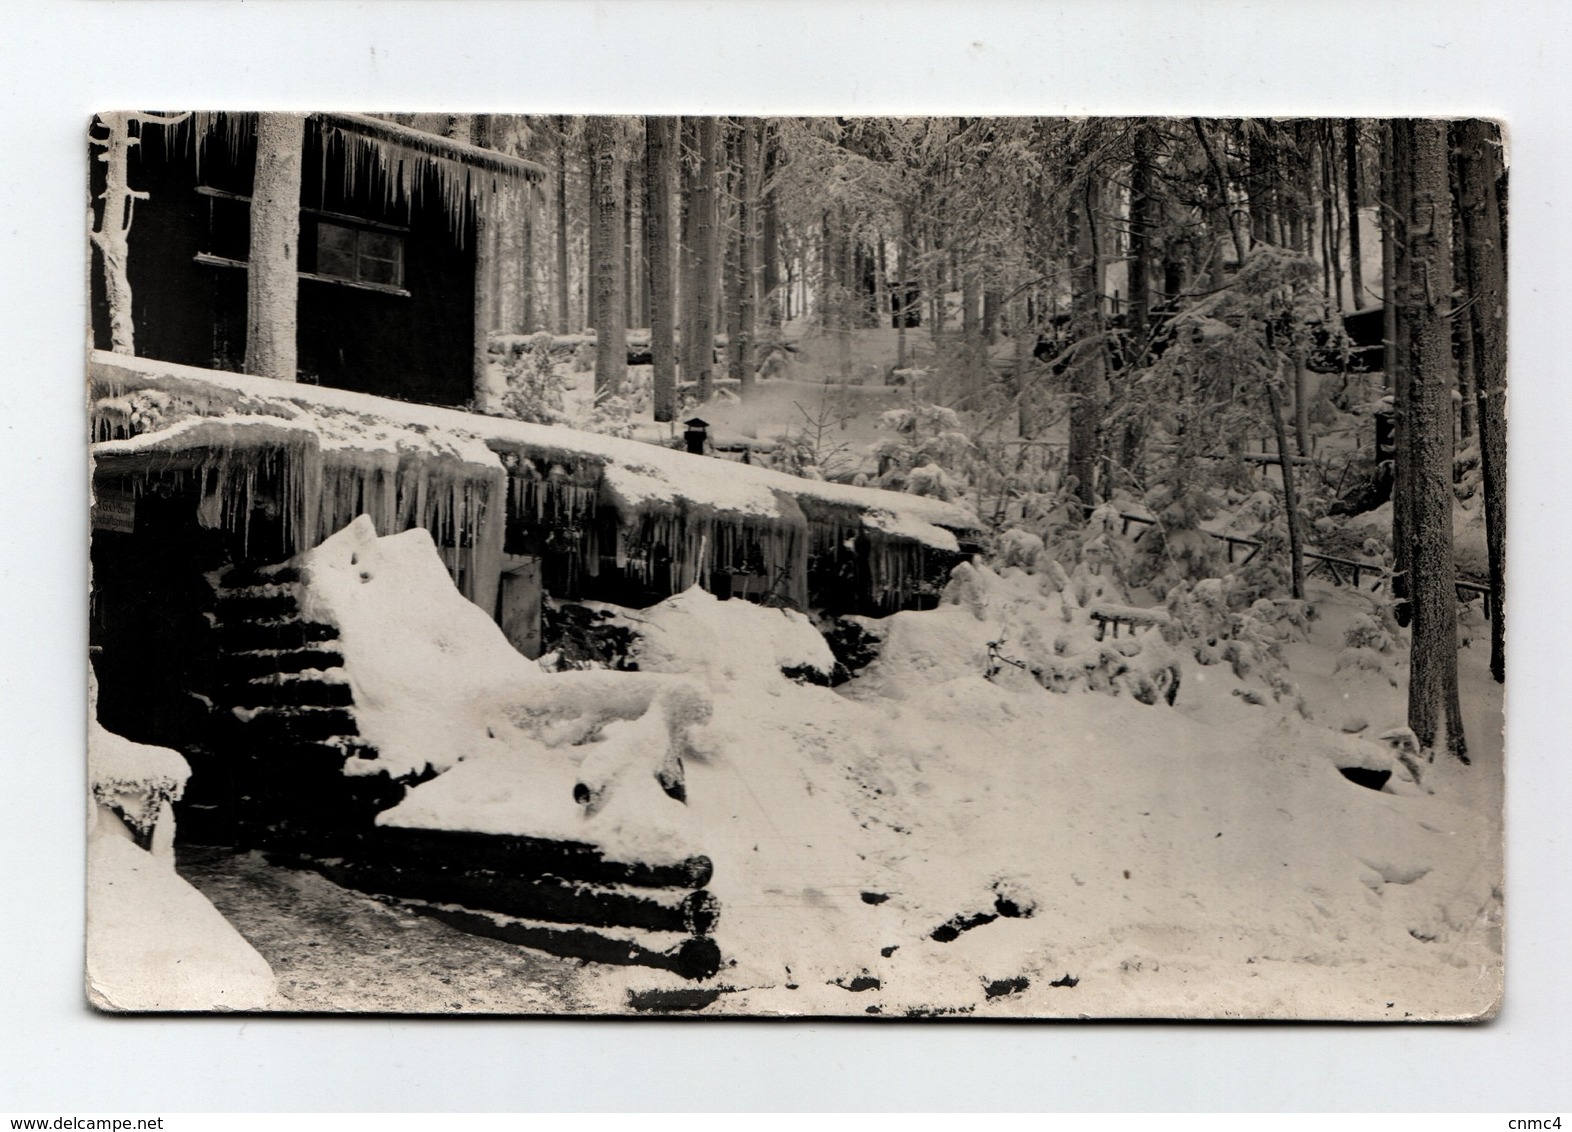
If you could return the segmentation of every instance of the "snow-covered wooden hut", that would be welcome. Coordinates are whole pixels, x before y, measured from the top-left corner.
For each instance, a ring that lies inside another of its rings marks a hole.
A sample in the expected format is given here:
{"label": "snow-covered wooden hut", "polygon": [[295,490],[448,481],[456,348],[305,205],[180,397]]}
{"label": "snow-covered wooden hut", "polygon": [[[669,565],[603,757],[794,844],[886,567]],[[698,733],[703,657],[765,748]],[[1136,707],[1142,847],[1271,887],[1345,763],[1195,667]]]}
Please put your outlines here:
{"label": "snow-covered wooden hut", "polygon": [[[299,165],[298,291],[295,341],[299,381],[430,403],[462,406],[472,397],[477,353],[487,346],[476,319],[477,219],[493,196],[545,178],[540,165],[365,115],[323,112],[305,115]],[[94,346],[110,349],[117,332],[105,257],[122,260],[136,355],[229,372],[244,368],[247,333],[252,198],[257,168],[257,114],[224,114],[106,114],[94,123],[91,193],[95,209],[91,315]]]}

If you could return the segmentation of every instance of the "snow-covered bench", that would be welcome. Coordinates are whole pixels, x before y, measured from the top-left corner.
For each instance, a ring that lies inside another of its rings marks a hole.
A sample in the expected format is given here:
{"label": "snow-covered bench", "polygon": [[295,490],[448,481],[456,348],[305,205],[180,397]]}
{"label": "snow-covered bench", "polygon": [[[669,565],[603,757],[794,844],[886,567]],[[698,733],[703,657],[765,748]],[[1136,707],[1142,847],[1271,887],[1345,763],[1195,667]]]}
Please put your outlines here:
{"label": "snow-covered bench", "polygon": [[1088,611],[1091,619],[1098,625],[1097,640],[1104,640],[1109,625],[1113,625],[1113,638],[1118,639],[1120,625],[1127,625],[1132,633],[1137,629],[1147,629],[1169,623],[1170,618],[1164,610],[1103,603],[1094,606]]}

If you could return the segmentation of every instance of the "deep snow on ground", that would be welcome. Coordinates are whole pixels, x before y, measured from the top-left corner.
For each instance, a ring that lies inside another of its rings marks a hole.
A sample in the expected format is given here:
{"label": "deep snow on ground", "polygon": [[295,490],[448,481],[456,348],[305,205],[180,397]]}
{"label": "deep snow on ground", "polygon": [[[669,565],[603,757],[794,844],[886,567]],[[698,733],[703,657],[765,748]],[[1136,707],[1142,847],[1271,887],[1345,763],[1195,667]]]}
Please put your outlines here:
{"label": "deep snow on ground", "polygon": [[[1402,725],[1405,676],[1399,652],[1343,669],[1345,632],[1372,607],[1367,596],[1318,582],[1307,627],[1280,626],[1294,689],[1276,698],[1259,672],[1202,663],[1151,629],[1099,643],[1087,611],[1106,600],[1096,575],[962,567],[939,609],[866,623],[883,636],[880,659],[838,690],[788,679],[781,670],[828,667],[825,642],[803,616],[691,591],[624,618],[639,634],[637,673],[488,670],[500,632],[486,619],[442,615],[456,595],[429,546],[408,534],[381,540],[360,531],[355,552],[374,579],[343,583],[383,620],[420,610],[377,638],[411,699],[396,706],[369,696],[357,710],[368,736],[388,732],[378,713],[426,712],[449,731],[430,762],[449,767],[381,820],[582,837],[628,857],[698,849],[714,859],[724,966],[711,1012],[834,1014],[966,1013],[1039,1016],[1462,1017],[1490,1010],[1500,985],[1500,702],[1479,648],[1462,651],[1475,765],[1421,764],[1418,784],[1378,737]],[[662,971],[586,967],[579,991],[585,1010],[627,1010],[630,992],[684,984]],[[293,1009],[384,1007],[383,991],[331,986],[324,977],[294,992]],[[1175,705],[1135,699],[1143,674],[1177,665],[1182,677]],[[660,792],[655,777],[675,750],[685,763],[686,806]],[[1346,780],[1339,765],[1395,770],[1385,793]],[[674,730],[661,707],[660,689],[680,689],[690,708]],[[597,782],[603,809],[580,806],[573,785]],[[1002,657],[1058,674],[1054,692]],[[510,1010],[505,999],[475,998],[464,1009]],[[353,632],[345,632],[347,662],[355,678]],[[416,688],[424,667],[442,669]]]}
{"label": "deep snow on ground", "polygon": [[[717,870],[712,887],[724,904],[717,936],[731,963],[716,981],[732,989],[710,1011],[840,1014],[972,1011],[985,1015],[1339,1017],[1460,1017],[1491,1009],[1500,985],[1500,745],[1488,705],[1474,720],[1474,767],[1424,766],[1424,786],[1400,780],[1389,794],[1351,784],[1336,766],[1391,760],[1372,735],[1403,722],[1401,694],[1363,672],[1333,674],[1344,630],[1363,602],[1330,586],[1315,593],[1320,615],[1294,651],[1314,719],[1286,704],[1246,704],[1228,667],[1188,665],[1176,707],[1093,691],[1048,692],[1029,679],[984,679],[988,642],[1001,634],[1000,610],[956,605],[893,617],[885,659],[844,689],[730,680],[731,654],[748,647],[741,633],[717,656],[705,647],[681,660],[687,672],[707,668],[716,706],[707,759],[689,766],[689,805]],[[732,606],[686,596],[638,616],[662,629],[660,640],[717,638]],[[623,986],[652,976],[601,971],[605,1007],[616,1008]],[[1492,703],[1488,677],[1471,669],[1467,682],[1475,703]],[[1360,737],[1341,731],[1357,713],[1370,721]]]}

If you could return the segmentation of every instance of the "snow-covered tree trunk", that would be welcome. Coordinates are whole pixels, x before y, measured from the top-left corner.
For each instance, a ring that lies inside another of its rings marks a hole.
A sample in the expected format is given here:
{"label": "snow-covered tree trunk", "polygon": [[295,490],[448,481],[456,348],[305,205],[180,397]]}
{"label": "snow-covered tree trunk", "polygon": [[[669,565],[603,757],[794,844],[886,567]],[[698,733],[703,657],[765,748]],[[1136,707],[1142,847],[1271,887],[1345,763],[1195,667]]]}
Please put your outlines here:
{"label": "snow-covered tree trunk", "polygon": [[674,135],[678,176],[677,237],[677,251],[678,303],[676,319],[680,334],[678,353],[679,376],[686,382],[694,381],[695,363],[693,351],[694,298],[697,284],[693,253],[694,197],[698,135],[697,119],[689,116],[679,119],[680,124]]}
{"label": "snow-covered tree trunk", "polygon": [[[1475,346],[1470,317],[1465,312],[1452,320],[1452,331],[1456,361],[1457,397],[1457,434],[1460,445],[1466,447],[1472,443],[1476,435],[1477,393]],[[1453,270],[1454,294],[1467,296],[1470,292],[1468,273],[1467,238],[1461,181],[1463,159],[1461,154],[1463,122],[1449,123],[1448,137],[1450,190],[1454,205],[1452,223]]]}
{"label": "snow-covered tree trunk", "polygon": [[910,206],[903,206],[901,210],[901,224],[896,251],[897,298],[893,306],[897,336],[897,369],[905,369],[908,365],[908,350],[907,327],[909,315],[907,305],[911,298],[908,280],[909,270],[909,252],[912,226]]}
{"label": "snow-covered tree trunk", "polygon": [[[1198,118],[1192,118],[1194,131],[1202,146],[1211,175],[1212,184],[1211,189],[1216,209],[1225,221],[1233,243],[1238,262],[1242,265],[1249,252],[1249,239],[1238,213],[1229,198],[1229,180],[1214,142],[1206,125]],[[1219,285],[1220,281],[1214,279],[1213,286]]]}
{"label": "snow-covered tree trunk", "polygon": [[752,391],[756,374],[754,342],[757,318],[756,241],[756,219],[759,188],[759,151],[758,138],[764,124],[760,121],[743,121],[740,141],[741,185],[738,208],[739,240],[738,248],[739,304],[739,325],[737,351],[741,389],[745,396]]}
{"label": "snow-covered tree trunk", "polygon": [[629,326],[644,326],[637,319],[639,292],[638,282],[640,259],[636,251],[634,219],[635,211],[633,159],[623,162],[622,248],[625,324]]}
{"label": "snow-covered tree trunk", "polygon": [[1377,210],[1380,224],[1382,263],[1383,335],[1383,385],[1389,391],[1395,390],[1393,380],[1397,368],[1396,287],[1395,265],[1396,261],[1393,174],[1390,124],[1383,124],[1378,127],[1380,131],[1380,191]]}
{"label": "snow-covered tree trunk", "polygon": [[1284,512],[1289,540],[1291,594],[1296,599],[1302,600],[1304,596],[1304,581],[1302,519],[1299,513],[1297,486],[1293,472],[1294,464],[1288,450],[1287,430],[1283,417],[1281,401],[1276,384],[1278,378],[1275,374],[1267,379],[1266,389],[1275,437],[1284,504]]}
{"label": "snow-covered tree trunk", "polygon": [[[698,119],[697,137],[698,159],[692,202],[691,234],[693,251],[693,270],[694,302],[691,338],[692,379],[696,384],[699,401],[708,401],[713,394],[713,350],[715,333],[717,256],[716,210],[717,120],[713,115]],[[690,338],[690,327],[684,326],[684,339]]]}
{"label": "snow-covered tree trunk", "polygon": [[1077,188],[1071,207],[1071,223],[1074,235],[1074,250],[1071,273],[1074,355],[1070,361],[1070,385],[1071,399],[1066,467],[1078,499],[1088,510],[1096,504],[1095,481],[1102,410],[1101,393],[1104,380],[1105,351],[1100,340],[1102,329],[1097,243],[1095,224],[1096,185],[1089,180]]}
{"label": "snow-covered tree trunk", "polygon": [[[472,343],[472,403],[478,411],[488,411],[491,400],[489,381],[489,336],[496,323],[496,310],[499,299],[496,286],[495,271],[498,258],[496,244],[498,214],[503,202],[498,198],[482,194],[475,199],[475,228],[474,232],[475,266]],[[447,135],[456,140],[483,147],[489,143],[489,123],[487,115],[451,115]]]}
{"label": "snow-covered tree trunk", "polygon": [[740,223],[741,194],[740,137],[743,128],[738,119],[726,119],[722,127],[725,162],[724,183],[725,187],[722,229],[726,246],[723,254],[721,303],[727,340],[725,352],[726,372],[729,379],[742,382],[742,364],[739,350],[742,320],[741,228]]}
{"label": "snow-covered tree trunk", "polygon": [[532,182],[524,187],[525,198],[520,233],[519,323],[517,330],[524,333],[534,332],[537,328],[536,308],[535,265],[536,193]]}
{"label": "snow-covered tree trunk", "polygon": [[676,419],[676,398],[675,307],[672,216],[672,196],[678,146],[679,119],[651,117],[645,120],[646,154],[645,211],[646,241],[649,251],[649,284],[651,315],[651,347],[653,366],[653,416],[656,421],[668,422]]}
{"label": "snow-covered tree trunk", "polygon": [[1312,454],[1312,444],[1309,420],[1309,375],[1305,351],[1301,348],[1297,353],[1294,365],[1293,400],[1296,447],[1299,457],[1309,458]]}
{"label": "snow-covered tree trunk", "polygon": [[138,140],[130,136],[131,114],[123,112],[99,114],[99,120],[108,131],[99,160],[106,165],[106,185],[102,198],[102,218],[96,226],[90,224],[90,240],[102,257],[109,310],[111,351],[134,356],[135,346],[132,295],[128,272],[129,236],[135,200],[146,199],[147,194],[132,190],[129,185],[129,150]]}
{"label": "snow-covered tree trunk", "polygon": [[1366,303],[1363,286],[1361,255],[1359,168],[1358,121],[1351,118],[1344,121],[1344,161],[1349,241],[1349,259],[1353,310],[1360,310]]}
{"label": "snow-covered tree trunk", "polygon": [[597,115],[586,120],[587,157],[589,166],[591,311],[596,333],[595,391],[597,398],[619,395],[626,372],[626,316],[624,307],[622,206],[625,187],[618,151],[619,124],[616,119]]}
{"label": "snow-covered tree trunk", "polygon": [[1457,685],[1457,611],[1452,523],[1453,497],[1452,482],[1453,446],[1451,391],[1451,204],[1447,172],[1446,123],[1432,120],[1409,120],[1398,127],[1411,138],[1413,190],[1408,220],[1408,308],[1412,335],[1411,415],[1413,556],[1410,563],[1413,610],[1408,724],[1423,748],[1434,749],[1442,744],[1455,756],[1467,762]]}
{"label": "snow-covered tree trunk", "polygon": [[1477,420],[1483,477],[1488,565],[1492,600],[1491,671],[1495,680],[1504,682],[1505,562],[1506,494],[1505,402],[1506,398],[1506,251],[1499,188],[1505,177],[1499,128],[1488,121],[1473,120],[1460,123],[1459,179],[1465,236],[1470,327],[1473,340],[1478,408]]}
{"label": "snow-covered tree trunk", "polygon": [[566,335],[571,332],[569,261],[568,247],[569,241],[567,206],[566,176],[568,156],[568,118],[560,114],[556,118],[557,134],[556,200],[555,204],[556,226],[557,333]]}
{"label": "snow-covered tree trunk", "polygon": [[768,120],[760,120],[760,130],[763,135],[762,208],[760,250],[762,273],[762,289],[766,305],[766,321],[771,330],[778,332],[782,326],[785,308],[789,303],[789,286],[783,296],[780,267],[779,202],[775,183],[779,150],[778,139]]}
{"label": "snow-covered tree trunk", "polygon": [[1413,178],[1410,122],[1395,120],[1389,124],[1391,200],[1389,205],[1394,221],[1393,248],[1393,323],[1394,327],[1393,372],[1388,375],[1394,404],[1393,427],[1394,450],[1392,539],[1394,562],[1393,588],[1399,623],[1407,627],[1411,618],[1412,554],[1412,476],[1413,457],[1411,408],[1414,361],[1412,354],[1412,321],[1410,281],[1411,254],[1410,237]]}
{"label": "snow-covered tree trunk", "polygon": [[[1128,286],[1129,307],[1127,371],[1141,369],[1146,363],[1151,322],[1151,278],[1155,230],[1160,222],[1155,193],[1155,140],[1152,126],[1142,123],[1136,127],[1133,140],[1130,180]],[[1143,443],[1142,427],[1138,415],[1132,413],[1127,417],[1121,440],[1121,462],[1127,474],[1138,475]]]}
{"label": "snow-covered tree trunk", "polygon": [[250,214],[250,253],[248,277],[246,372],[290,382],[297,379],[297,322],[302,151],[305,121],[303,115],[284,112],[258,113],[256,163]]}

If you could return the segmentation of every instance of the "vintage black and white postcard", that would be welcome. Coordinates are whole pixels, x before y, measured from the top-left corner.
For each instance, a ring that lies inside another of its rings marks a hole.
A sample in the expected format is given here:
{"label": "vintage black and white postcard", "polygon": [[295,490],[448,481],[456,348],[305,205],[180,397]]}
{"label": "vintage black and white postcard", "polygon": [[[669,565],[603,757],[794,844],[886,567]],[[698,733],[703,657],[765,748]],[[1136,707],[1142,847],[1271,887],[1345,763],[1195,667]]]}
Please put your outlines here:
{"label": "vintage black and white postcard", "polygon": [[104,110],[83,140],[90,157],[91,720],[87,975],[90,1000],[104,1010],[1033,1018],[1482,1019],[1497,1010],[1502,986],[1506,156],[1500,124],[1482,119],[614,117]]}

